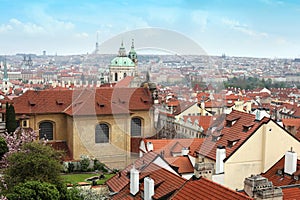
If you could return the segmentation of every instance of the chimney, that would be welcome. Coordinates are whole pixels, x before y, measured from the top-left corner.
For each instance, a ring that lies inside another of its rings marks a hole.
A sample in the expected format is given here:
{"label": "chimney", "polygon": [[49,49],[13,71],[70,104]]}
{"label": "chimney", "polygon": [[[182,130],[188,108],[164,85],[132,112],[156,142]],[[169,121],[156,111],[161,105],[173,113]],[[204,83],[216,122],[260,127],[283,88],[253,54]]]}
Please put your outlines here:
{"label": "chimney", "polygon": [[292,175],[295,171],[296,173],[297,167],[297,153],[292,150],[292,147],[291,150],[286,152],[285,155],[284,172],[285,173],[290,174],[288,175]]}
{"label": "chimney", "polygon": [[187,147],[183,147],[181,151],[181,156],[187,156],[189,152],[189,149]]}
{"label": "chimney", "polygon": [[255,120],[260,121],[261,119],[261,110],[259,107],[256,111],[255,118]]}
{"label": "chimney", "polygon": [[135,170],[134,164],[133,167],[130,171],[130,192],[132,195],[136,195],[139,191],[139,172],[136,168]]}
{"label": "chimney", "polygon": [[216,167],[215,172],[216,174],[220,174],[224,173],[224,163],[223,161],[226,157],[226,151],[225,146],[218,146],[216,152]]}
{"label": "chimney", "polygon": [[153,143],[151,142],[147,142],[147,148],[148,152],[153,151],[154,150]]}
{"label": "chimney", "polygon": [[152,200],[152,196],[154,195],[154,180],[149,177],[145,177],[144,180],[144,200]]}

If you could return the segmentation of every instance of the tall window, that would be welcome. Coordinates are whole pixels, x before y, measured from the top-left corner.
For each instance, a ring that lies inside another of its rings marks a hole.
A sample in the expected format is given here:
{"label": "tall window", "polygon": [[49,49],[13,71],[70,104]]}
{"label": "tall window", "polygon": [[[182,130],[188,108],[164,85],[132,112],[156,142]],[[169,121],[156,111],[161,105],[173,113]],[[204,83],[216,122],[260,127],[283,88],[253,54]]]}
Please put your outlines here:
{"label": "tall window", "polygon": [[43,139],[53,140],[53,124],[50,122],[41,122],[39,126],[39,139],[45,138]]}
{"label": "tall window", "polygon": [[100,123],[102,124],[97,124],[95,130],[95,143],[108,143],[109,141],[109,126],[106,124]]}
{"label": "tall window", "polygon": [[132,118],[131,121],[131,136],[141,136],[141,132],[142,122],[140,118]]}
{"label": "tall window", "polygon": [[115,78],[114,76],[116,82],[117,80],[118,82],[118,73],[115,73]]}

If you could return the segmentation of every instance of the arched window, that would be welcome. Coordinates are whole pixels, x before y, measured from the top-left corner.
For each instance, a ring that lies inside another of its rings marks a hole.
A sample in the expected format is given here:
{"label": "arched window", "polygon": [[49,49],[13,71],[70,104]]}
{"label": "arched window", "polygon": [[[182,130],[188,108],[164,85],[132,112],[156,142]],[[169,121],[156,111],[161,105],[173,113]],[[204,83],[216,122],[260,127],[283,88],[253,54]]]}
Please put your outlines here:
{"label": "arched window", "polygon": [[39,125],[39,139],[44,139],[42,138],[49,140],[53,140],[53,123],[49,122],[41,122]]}
{"label": "arched window", "polygon": [[114,79],[115,77],[115,81],[118,81],[118,73],[116,71],[115,75]]}
{"label": "arched window", "polygon": [[108,143],[109,141],[109,126],[107,124],[101,123],[102,124],[97,124],[95,130],[95,143]]}
{"label": "arched window", "polygon": [[141,134],[142,122],[140,118],[132,118],[131,121],[131,136],[141,136]]}
{"label": "arched window", "polygon": [[127,75],[126,72],[125,74],[124,72],[124,79]]}

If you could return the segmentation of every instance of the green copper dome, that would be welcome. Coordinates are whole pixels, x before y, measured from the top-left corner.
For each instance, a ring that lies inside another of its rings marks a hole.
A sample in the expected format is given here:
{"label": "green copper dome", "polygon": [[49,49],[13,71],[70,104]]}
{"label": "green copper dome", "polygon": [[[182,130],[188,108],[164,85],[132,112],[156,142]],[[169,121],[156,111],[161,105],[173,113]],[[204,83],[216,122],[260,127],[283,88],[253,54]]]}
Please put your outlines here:
{"label": "green copper dome", "polygon": [[135,64],[130,58],[126,57],[122,57],[118,56],[119,57],[115,57],[111,62],[111,66],[115,66],[134,67],[135,65]]}

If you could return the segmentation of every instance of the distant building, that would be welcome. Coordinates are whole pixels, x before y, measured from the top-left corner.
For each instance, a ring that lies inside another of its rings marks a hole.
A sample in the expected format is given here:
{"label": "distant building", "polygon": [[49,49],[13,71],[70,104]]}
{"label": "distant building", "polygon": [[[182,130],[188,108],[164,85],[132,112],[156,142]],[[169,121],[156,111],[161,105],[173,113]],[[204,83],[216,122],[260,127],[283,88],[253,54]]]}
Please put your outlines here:
{"label": "distant building", "polygon": [[123,42],[121,44],[118,54],[118,56],[114,58],[111,62],[109,66],[110,76],[110,81],[111,83],[115,83],[123,79],[127,76],[132,76],[136,77],[137,75],[137,65],[138,61],[137,59],[137,55],[134,49],[134,41],[132,41],[132,44],[131,49],[128,55],[127,55]]}

